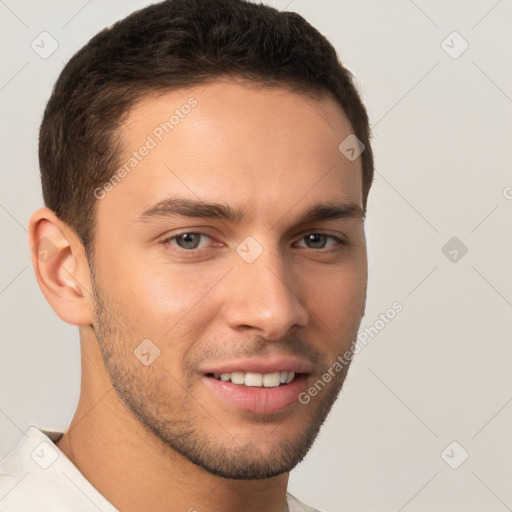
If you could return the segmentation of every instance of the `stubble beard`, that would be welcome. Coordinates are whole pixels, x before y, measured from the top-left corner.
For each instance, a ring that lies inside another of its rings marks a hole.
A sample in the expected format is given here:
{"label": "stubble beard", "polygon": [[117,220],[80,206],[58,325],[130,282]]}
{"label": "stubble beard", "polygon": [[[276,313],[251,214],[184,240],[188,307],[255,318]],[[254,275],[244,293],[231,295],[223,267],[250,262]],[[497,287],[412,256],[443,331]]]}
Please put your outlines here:
{"label": "stubble beard", "polygon": [[[133,354],[133,348],[138,344],[133,335],[124,337],[116,318],[122,318],[121,325],[129,325],[112,303],[106,302],[91,272],[95,302],[94,309],[94,329],[105,367],[119,400],[136,419],[170,449],[210,473],[224,478],[248,480],[269,478],[291,471],[308,453],[343,386],[350,364],[346,365],[317,396],[306,405],[295,404],[304,418],[304,427],[293,436],[289,434],[279,436],[280,422],[276,420],[275,436],[276,442],[269,445],[268,434],[264,450],[257,446],[251,438],[251,430],[275,420],[274,415],[256,415],[245,439],[238,439],[229,433],[229,424],[223,425],[222,439],[209,433],[204,425],[205,412],[191,394],[190,383],[184,382],[179,384],[162,369],[160,375],[147,372],[148,368],[142,365]],[[183,396],[174,397],[169,394],[170,384],[175,384],[174,389]],[[216,422],[222,426],[222,418],[213,418]]]}

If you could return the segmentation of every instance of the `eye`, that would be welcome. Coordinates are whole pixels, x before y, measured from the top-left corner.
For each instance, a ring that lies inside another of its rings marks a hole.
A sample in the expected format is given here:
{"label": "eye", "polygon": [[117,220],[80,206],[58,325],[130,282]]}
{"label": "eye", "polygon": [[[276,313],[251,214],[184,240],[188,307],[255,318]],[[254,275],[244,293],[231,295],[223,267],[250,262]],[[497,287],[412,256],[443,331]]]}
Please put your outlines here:
{"label": "eye", "polygon": [[211,240],[211,237],[203,233],[187,232],[169,238],[163,241],[164,245],[169,245],[176,246],[180,249],[184,251],[192,251],[196,249],[200,249],[201,237],[207,240]]}
{"label": "eye", "polygon": [[[304,240],[306,244],[306,247],[314,249],[327,249],[333,246],[338,245],[345,245],[344,241],[332,235],[325,234],[321,233],[311,233],[301,238],[301,241]],[[330,239],[333,243],[327,247],[327,243]]]}
{"label": "eye", "polygon": [[[222,246],[223,244],[219,242],[215,243],[213,238],[205,233],[195,232],[185,232],[165,239],[162,243],[165,247],[173,251],[189,254],[189,255],[213,245]],[[345,241],[333,235],[322,233],[311,233],[302,237],[299,241],[297,245],[311,249],[328,250],[326,251],[339,249],[347,243]],[[306,243],[303,246],[301,242]]]}

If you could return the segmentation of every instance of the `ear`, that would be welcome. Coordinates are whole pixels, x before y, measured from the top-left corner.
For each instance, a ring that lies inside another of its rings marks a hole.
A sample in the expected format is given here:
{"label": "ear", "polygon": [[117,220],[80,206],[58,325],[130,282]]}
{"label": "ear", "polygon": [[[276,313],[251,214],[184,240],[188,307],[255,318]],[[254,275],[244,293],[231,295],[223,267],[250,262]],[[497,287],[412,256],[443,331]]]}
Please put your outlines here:
{"label": "ear", "polygon": [[43,208],[36,211],[32,216],[29,223],[29,242],[32,254],[32,260],[36,278],[40,288],[46,299],[58,316],[67,323],[79,326],[91,325],[93,317],[92,313],[93,309],[92,291],[90,271],[83,245],[73,229],[57,217],[53,211],[47,208]]}

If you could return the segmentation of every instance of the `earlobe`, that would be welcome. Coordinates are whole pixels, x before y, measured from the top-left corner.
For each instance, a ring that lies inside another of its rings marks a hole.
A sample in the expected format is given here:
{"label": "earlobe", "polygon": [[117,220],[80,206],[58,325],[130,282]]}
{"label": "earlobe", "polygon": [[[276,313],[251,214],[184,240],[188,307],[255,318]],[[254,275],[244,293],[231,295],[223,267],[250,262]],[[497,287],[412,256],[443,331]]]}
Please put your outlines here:
{"label": "earlobe", "polygon": [[89,267],[83,246],[73,229],[57,217],[53,211],[47,208],[42,208],[33,214],[29,223],[29,242],[32,254],[32,260],[35,273],[38,284],[45,297],[56,313],[64,322],[79,326],[90,325],[92,321],[92,291]]}

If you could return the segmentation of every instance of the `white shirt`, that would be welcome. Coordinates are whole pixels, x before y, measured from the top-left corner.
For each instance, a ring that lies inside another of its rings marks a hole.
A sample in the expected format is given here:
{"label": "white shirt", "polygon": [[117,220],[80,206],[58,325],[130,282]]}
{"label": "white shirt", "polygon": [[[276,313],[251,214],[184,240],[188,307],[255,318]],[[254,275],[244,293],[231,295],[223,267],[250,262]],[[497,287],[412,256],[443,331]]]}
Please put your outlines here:
{"label": "white shirt", "polygon": [[[61,432],[42,430],[31,424],[20,442],[0,463],[0,512],[119,512],[82,474],[55,444],[63,434]],[[285,512],[320,512],[299,501],[287,492],[287,508]]]}

